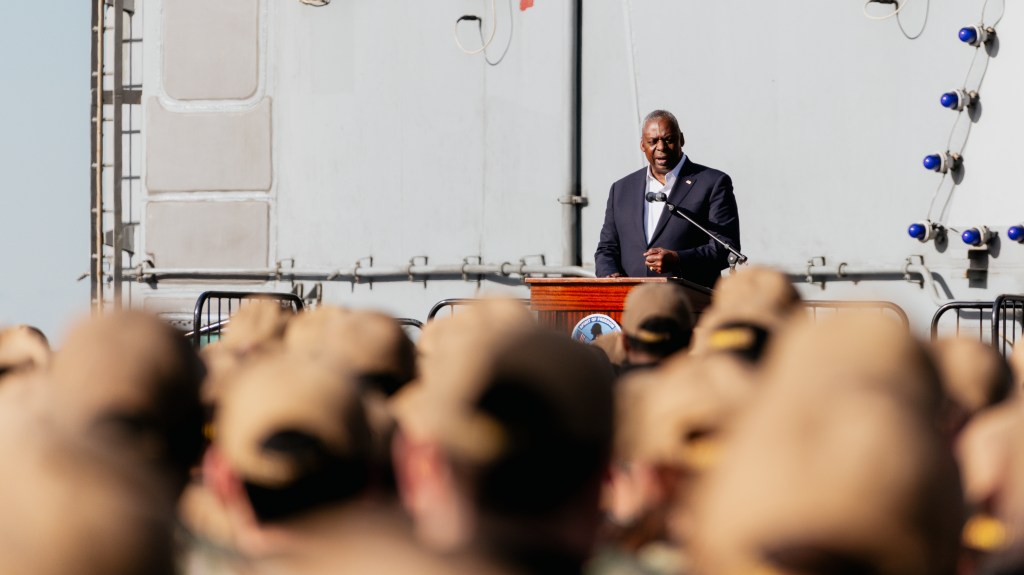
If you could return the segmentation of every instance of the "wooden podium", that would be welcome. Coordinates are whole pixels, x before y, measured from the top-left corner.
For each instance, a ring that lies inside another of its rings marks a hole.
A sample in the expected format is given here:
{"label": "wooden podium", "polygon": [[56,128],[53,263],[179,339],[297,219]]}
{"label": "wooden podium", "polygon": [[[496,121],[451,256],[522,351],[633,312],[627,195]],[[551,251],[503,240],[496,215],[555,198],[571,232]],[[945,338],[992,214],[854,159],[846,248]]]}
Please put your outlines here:
{"label": "wooden podium", "polygon": [[626,296],[633,287],[646,283],[676,283],[684,287],[690,299],[694,311],[698,316],[710,303],[712,290],[686,280],[677,278],[527,278],[526,283],[531,288],[530,305],[541,323],[568,334],[580,320],[591,314],[605,314],[620,323]]}

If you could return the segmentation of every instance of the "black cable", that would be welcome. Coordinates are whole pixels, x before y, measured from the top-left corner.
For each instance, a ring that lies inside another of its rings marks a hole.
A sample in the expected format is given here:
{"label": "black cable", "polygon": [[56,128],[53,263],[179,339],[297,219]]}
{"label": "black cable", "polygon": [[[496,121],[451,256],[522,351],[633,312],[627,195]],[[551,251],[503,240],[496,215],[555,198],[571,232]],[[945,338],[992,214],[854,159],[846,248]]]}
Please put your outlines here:
{"label": "black cable", "polygon": [[908,40],[916,40],[922,35],[927,26],[930,13],[930,4],[931,0],[926,0],[925,16],[920,29],[915,35],[911,35],[907,32],[902,23],[901,14],[897,14],[896,17],[899,29]]}

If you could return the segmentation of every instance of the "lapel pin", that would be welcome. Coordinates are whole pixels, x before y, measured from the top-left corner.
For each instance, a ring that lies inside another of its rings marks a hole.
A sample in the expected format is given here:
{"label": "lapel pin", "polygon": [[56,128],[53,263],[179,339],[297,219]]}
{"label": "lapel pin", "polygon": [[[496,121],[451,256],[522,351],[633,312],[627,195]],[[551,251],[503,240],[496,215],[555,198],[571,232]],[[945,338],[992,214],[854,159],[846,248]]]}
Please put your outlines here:
{"label": "lapel pin", "polygon": [[687,180],[684,182],[688,185],[691,185],[692,183],[692,181],[691,180]]}

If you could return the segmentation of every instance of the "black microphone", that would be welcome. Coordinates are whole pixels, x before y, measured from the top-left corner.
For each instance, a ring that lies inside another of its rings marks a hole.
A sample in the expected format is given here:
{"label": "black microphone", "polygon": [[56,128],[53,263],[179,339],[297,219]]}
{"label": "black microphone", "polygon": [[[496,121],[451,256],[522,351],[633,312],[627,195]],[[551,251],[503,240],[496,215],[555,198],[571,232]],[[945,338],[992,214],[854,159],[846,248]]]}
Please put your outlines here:
{"label": "black microphone", "polygon": [[675,205],[667,203],[668,196],[663,192],[652,192],[648,191],[645,196],[646,202],[666,202],[666,208],[674,215],[683,219],[689,222],[710,238],[725,248],[730,252],[728,259],[730,265],[742,264],[746,262],[748,258],[744,255],[736,250],[730,245],[706,229],[687,215],[679,208]]}

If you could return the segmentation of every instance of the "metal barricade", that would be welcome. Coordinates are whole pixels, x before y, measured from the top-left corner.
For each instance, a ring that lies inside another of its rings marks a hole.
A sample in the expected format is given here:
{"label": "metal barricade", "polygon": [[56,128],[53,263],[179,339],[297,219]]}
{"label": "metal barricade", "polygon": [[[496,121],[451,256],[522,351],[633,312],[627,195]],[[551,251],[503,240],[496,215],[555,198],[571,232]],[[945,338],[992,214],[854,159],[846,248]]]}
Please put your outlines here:
{"label": "metal barricade", "polygon": [[[439,313],[446,308],[450,309],[449,315],[453,315],[457,307],[472,304],[482,300],[475,298],[452,298],[441,300],[435,304],[428,313],[427,320],[428,323],[434,319]],[[519,299],[518,301],[528,305],[530,300],[528,299]]]}
{"label": "metal barricade", "polygon": [[[985,343],[992,343],[994,302],[980,301],[953,301],[940,306],[933,316],[931,323],[931,338],[934,342],[941,335],[953,335],[957,337],[971,337]],[[950,312],[955,316],[955,322],[949,319]],[[952,327],[952,333],[949,333],[948,327]]]}
{"label": "metal barricade", "polygon": [[423,328],[423,322],[412,318],[395,318],[396,322],[400,325],[405,333],[414,343],[418,342],[419,336]]}
{"label": "metal barricade", "polygon": [[412,327],[417,329],[422,330],[424,324],[418,320],[410,318],[395,318],[399,325],[406,327]]}
{"label": "metal barricade", "polygon": [[993,346],[1005,356],[1009,355],[1020,336],[1024,334],[1024,296],[1018,295],[999,295],[992,304],[991,323],[991,341]]}
{"label": "metal barricade", "polygon": [[193,316],[193,330],[187,333],[185,337],[190,337],[196,349],[219,339],[223,327],[228,324],[230,317],[240,309],[248,302],[255,300],[263,300],[276,301],[284,308],[289,309],[296,313],[304,309],[304,304],[301,298],[290,293],[252,292],[208,291],[199,295],[195,306]]}
{"label": "metal barricade", "polygon": [[852,311],[876,313],[893,317],[902,323],[908,330],[910,326],[909,319],[905,311],[897,304],[887,301],[863,301],[841,300],[807,300],[802,303],[814,321],[816,321],[842,313]]}

